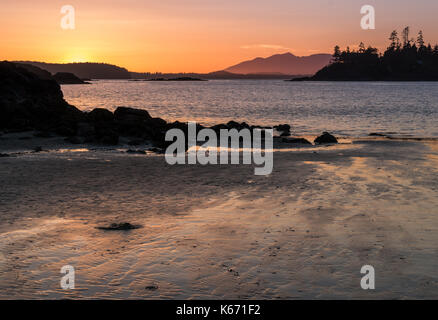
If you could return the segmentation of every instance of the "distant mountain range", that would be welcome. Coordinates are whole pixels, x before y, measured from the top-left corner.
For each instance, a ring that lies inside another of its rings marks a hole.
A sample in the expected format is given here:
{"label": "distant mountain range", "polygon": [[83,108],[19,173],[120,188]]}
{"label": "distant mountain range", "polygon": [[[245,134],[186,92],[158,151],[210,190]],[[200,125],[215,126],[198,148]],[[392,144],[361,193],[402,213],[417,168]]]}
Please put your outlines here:
{"label": "distant mountain range", "polygon": [[302,57],[298,57],[290,53],[274,55],[266,58],[258,58],[240,63],[223,70],[204,74],[196,73],[145,73],[131,72],[124,68],[109,64],[103,63],[70,63],[64,64],[29,61],[15,61],[13,62],[31,65],[35,66],[50,72],[52,75],[58,73],[72,73],[81,79],[147,79],[189,77],[203,79],[287,79],[313,75],[319,70],[328,65],[333,56],[326,54],[318,54]]}
{"label": "distant mountain range", "polygon": [[60,73],[72,73],[81,79],[131,79],[131,74],[127,69],[114,65],[103,63],[69,63],[65,64],[51,63],[38,62],[30,61],[16,61],[14,62],[25,64],[29,64],[40,68],[48,71],[52,74]]}
{"label": "distant mountain range", "polygon": [[294,55],[291,53],[286,53],[282,54],[278,54],[265,58],[256,58],[252,60],[242,62],[238,64],[225,69],[225,71],[236,74],[275,74],[294,75],[303,74],[312,75],[324,67],[328,65],[332,58],[332,55],[328,54],[316,54],[308,56],[299,57]]}

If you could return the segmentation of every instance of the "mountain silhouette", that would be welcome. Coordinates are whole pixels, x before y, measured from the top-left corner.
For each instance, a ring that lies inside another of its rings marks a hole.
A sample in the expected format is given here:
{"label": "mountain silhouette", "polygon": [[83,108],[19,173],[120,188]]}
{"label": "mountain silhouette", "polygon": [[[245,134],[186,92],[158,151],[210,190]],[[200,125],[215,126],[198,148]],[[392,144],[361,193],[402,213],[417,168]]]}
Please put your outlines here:
{"label": "mountain silhouette", "polygon": [[308,56],[299,57],[294,55],[291,53],[286,53],[282,54],[278,54],[265,58],[259,57],[249,61],[245,61],[225,69],[225,71],[237,74],[287,74],[292,75],[305,74],[310,75],[315,73],[319,70],[328,65],[332,58],[332,55],[328,54],[316,54]]}
{"label": "mountain silhouette", "polygon": [[35,66],[44,70],[48,70],[51,74],[62,73],[71,73],[81,79],[130,79],[131,75],[127,69],[119,67],[118,66],[104,63],[68,63],[64,64],[52,63],[37,62],[31,61],[16,61],[17,63],[21,63]]}

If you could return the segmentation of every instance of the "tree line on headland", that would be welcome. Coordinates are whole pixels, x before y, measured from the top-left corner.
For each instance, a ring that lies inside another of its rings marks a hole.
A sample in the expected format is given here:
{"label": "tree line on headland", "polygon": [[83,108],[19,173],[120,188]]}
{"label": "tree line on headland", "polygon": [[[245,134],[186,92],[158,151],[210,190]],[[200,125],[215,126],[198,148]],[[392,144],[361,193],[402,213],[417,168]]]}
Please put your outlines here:
{"label": "tree line on headland", "polygon": [[332,60],[330,64],[319,71],[312,77],[298,79],[300,80],[329,81],[438,81],[438,45],[433,46],[425,42],[423,32],[420,30],[416,39],[410,38],[410,27],[405,27],[400,38],[398,32],[394,30],[389,37],[390,44],[384,53],[379,53],[378,49],[371,46],[366,47],[361,41],[358,50],[351,50],[347,46],[347,49],[342,51],[339,46],[335,47]]}

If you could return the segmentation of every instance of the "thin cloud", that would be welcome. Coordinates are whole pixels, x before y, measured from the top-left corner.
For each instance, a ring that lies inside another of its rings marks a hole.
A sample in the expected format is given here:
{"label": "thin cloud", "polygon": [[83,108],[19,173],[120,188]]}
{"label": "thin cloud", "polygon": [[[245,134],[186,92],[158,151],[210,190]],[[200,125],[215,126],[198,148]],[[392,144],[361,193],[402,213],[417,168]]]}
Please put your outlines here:
{"label": "thin cloud", "polygon": [[256,44],[254,45],[249,45],[241,46],[242,49],[254,49],[258,48],[273,49],[278,49],[289,50],[290,48],[282,46],[283,45],[267,44]]}

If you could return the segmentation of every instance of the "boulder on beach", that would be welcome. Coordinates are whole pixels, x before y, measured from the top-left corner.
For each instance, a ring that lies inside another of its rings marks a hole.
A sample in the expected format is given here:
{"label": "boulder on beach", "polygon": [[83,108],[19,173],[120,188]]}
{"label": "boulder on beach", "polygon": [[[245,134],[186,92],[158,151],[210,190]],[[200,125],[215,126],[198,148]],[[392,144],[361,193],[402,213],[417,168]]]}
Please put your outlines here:
{"label": "boulder on beach", "polygon": [[281,141],[282,142],[284,143],[295,144],[311,145],[313,144],[306,139],[304,138],[282,138]]}
{"label": "boulder on beach", "polygon": [[316,144],[337,144],[338,142],[338,141],[334,136],[327,132],[323,132],[323,134],[315,139],[314,142]]}
{"label": "boulder on beach", "polygon": [[148,120],[146,120],[146,124],[150,127],[154,128],[163,129],[165,126],[166,128],[167,123],[164,119],[158,118],[152,118]]}
{"label": "boulder on beach", "polygon": [[102,108],[96,108],[87,114],[89,120],[93,122],[110,122],[114,121],[114,114],[110,111],[106,109]]}
{"label": "boulder on beach", "polygon": [[148,139],[153,138],[154,133],[150,126],[147,122],[151,120],[152,118],[147,110],[136,109],[129,107],[118,107],[114,113],[114,117],[117,127],[119,134],[134,137],[139,137]]}
{"label": "boulder on beach", "polygon": [[114,116],[116,120],[121,121],[142,121],[147,120],[152,118],[147,110],[137,109],[129,107],[117,107],[117,108],[114,113]]}
{"label": "boulder on beach", "polygon": [[93,141],[102,144],[110,145],[114,145],[118,144],[119,140],[119,133],[115,124],[114,118],[115,118],[114,114],[110,111],[106,109],[101,108],[97,108],[88,113],[88,117],[92,124],[94,128]]}
{"label": "boulder on beach", "polygon": [[110,231],[119,230],[129,230],[141,228],[141,226],[139,225],[133,225],[129,223],[125,222],[121,223],[113,223],[108,226],[104,227],[97,227],[97,229]]}

